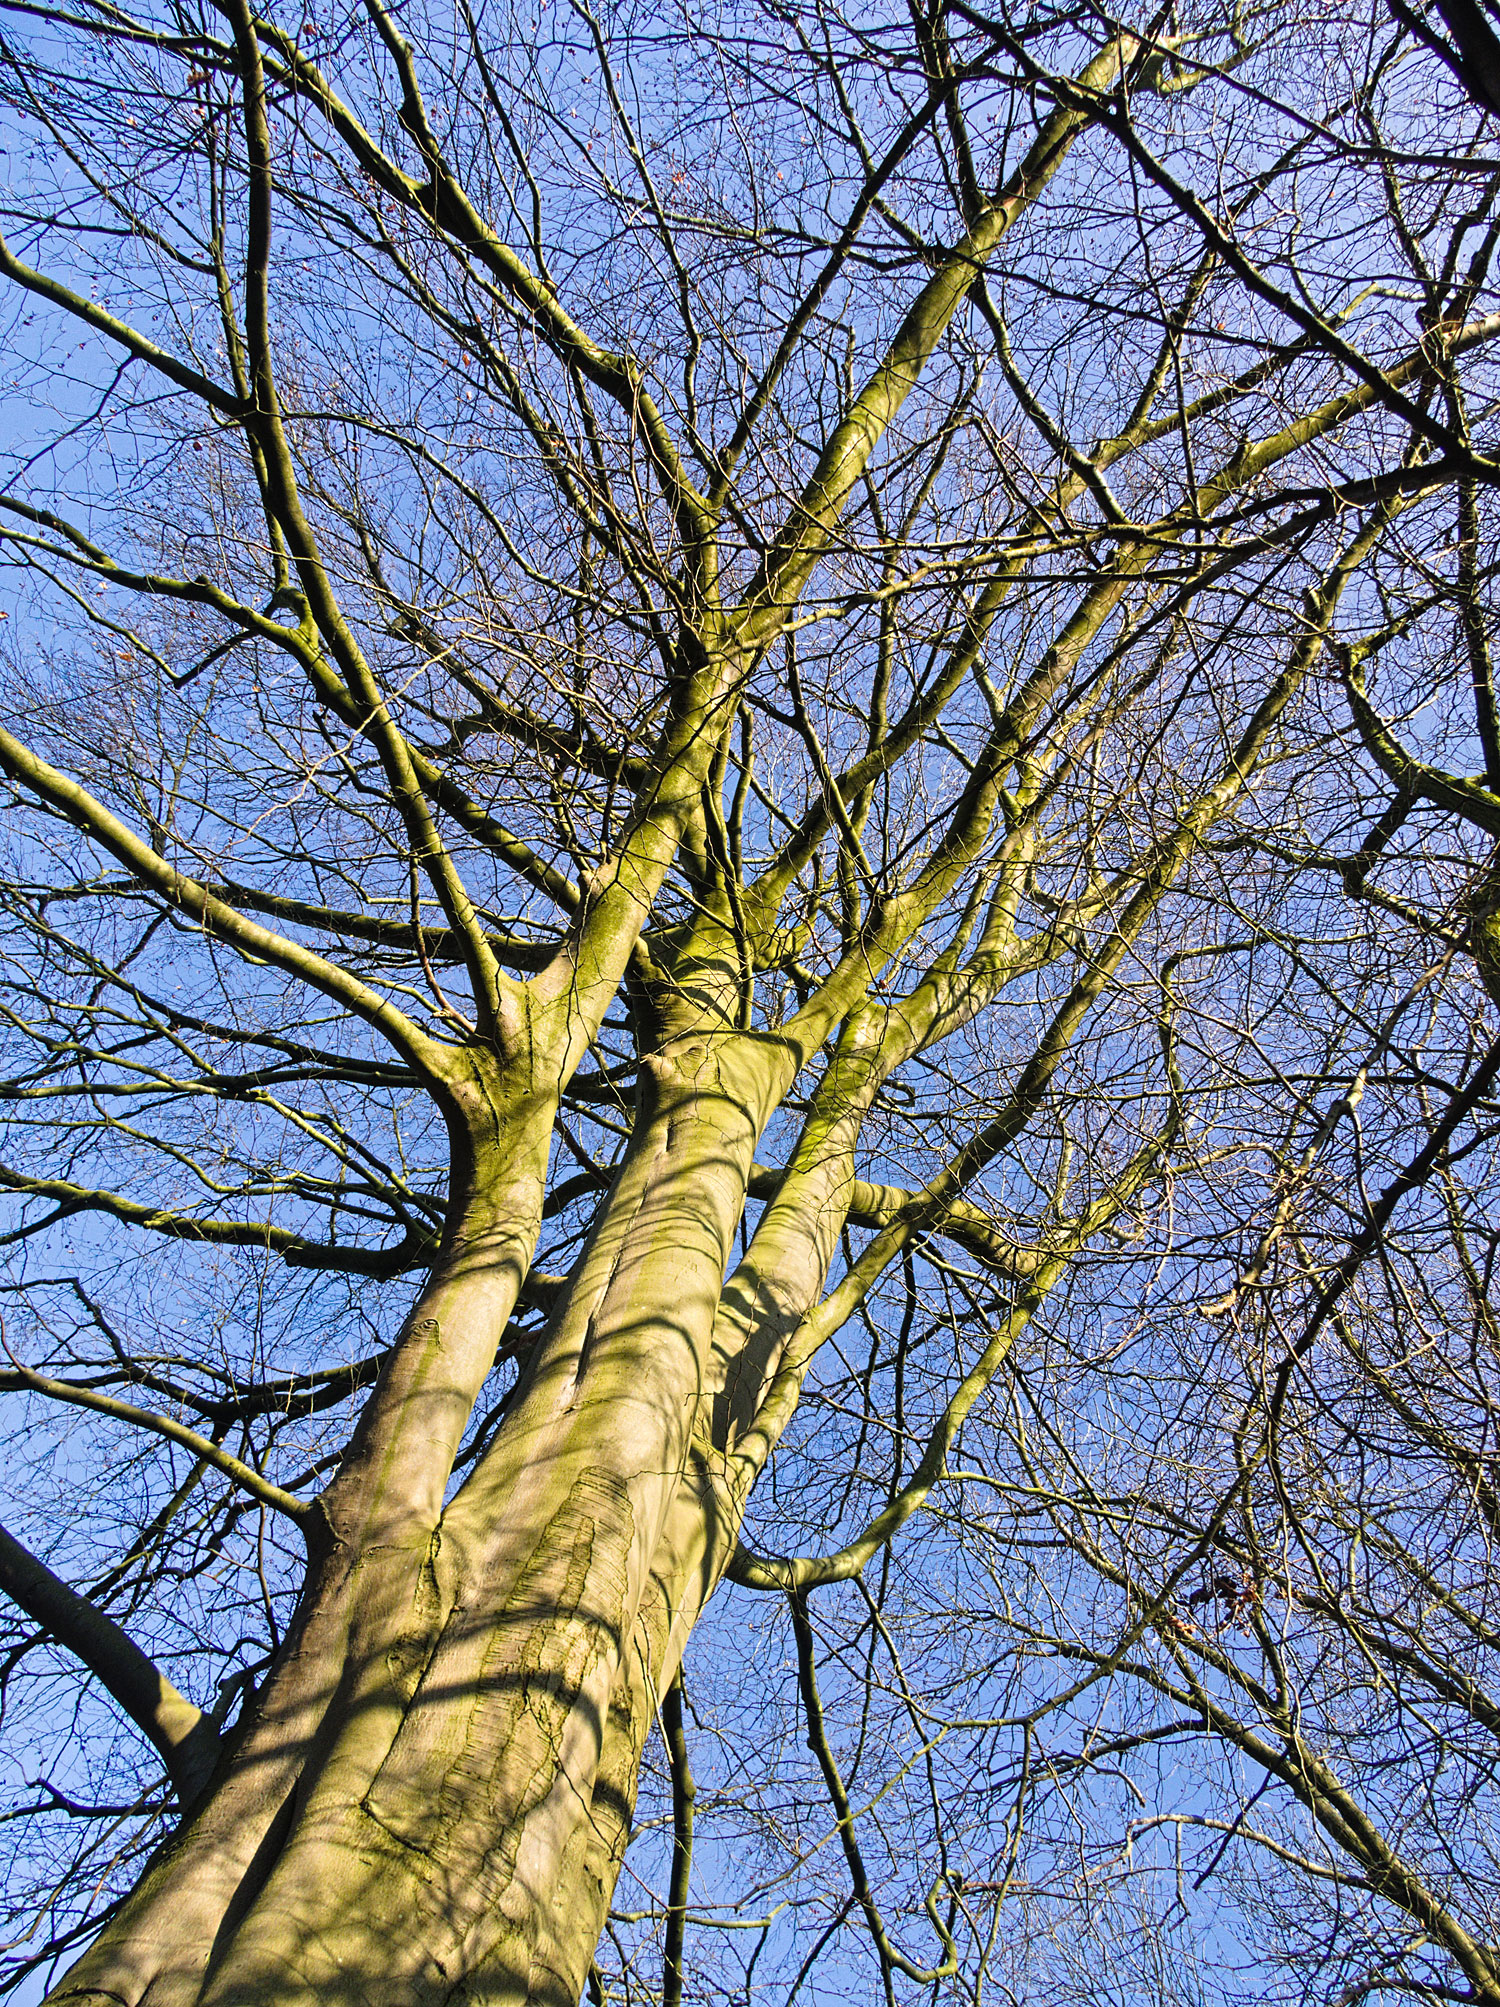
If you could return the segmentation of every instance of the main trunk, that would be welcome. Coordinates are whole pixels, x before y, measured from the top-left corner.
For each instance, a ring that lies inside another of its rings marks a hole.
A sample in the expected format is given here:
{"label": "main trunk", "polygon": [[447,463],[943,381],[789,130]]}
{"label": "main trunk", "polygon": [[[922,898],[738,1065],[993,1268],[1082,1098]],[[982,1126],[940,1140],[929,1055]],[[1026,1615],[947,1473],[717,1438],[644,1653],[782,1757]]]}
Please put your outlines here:
{"label": "main trunk", "polygon": [[[411,1318],[392,1371],[404,1384],[382,1393],[389,1439],[367,1424],[352,1453],[349,1496],[331,1486],[329,1544],[313,1557],[297,1623],[250,1720],[203,1802],[54,1998],[168,2007],[291,2007],[291,2003],[576,2002],[603,1923],[628,1828],[641,1749],[692,1622],[717,1581],[735,1528],[689,1471],[692,1436],[708,1428],[724,1370],[713,1329],[755,1144],[775,1087],[741,1048],[733,1078],[713,1040],[694,1043],[651,1070],[623,1169],[495,1443],[445,1506],[453,1410],[474,1360],[498,1343],[515,1289],[497,1278],[515,1264],[516,1150],[504,1175],[479,1173],[470,1233],[460,1233]],[[435,1473],[401,1431],[428,1431],[441,1472]]]}

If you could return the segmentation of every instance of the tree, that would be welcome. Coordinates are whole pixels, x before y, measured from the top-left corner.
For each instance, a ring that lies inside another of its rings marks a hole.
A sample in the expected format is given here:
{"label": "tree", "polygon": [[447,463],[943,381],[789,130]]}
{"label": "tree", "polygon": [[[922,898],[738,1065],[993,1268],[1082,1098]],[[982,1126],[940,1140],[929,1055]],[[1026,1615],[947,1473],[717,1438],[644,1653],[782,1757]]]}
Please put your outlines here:
{"label": "tree", "polygon": [[[6,245],[15,435],[0,532],[16,580],[0,761],[10,786],[4,1184],[16,1199],[5,1387],[36,1474],[0,1572],[15,1607],[11,1710],[74,1664],[156,1753],[120,1800],[47,1782],[21,1899],[51,1919],[12,1951],[17,1977],[87,1945],[53,1996],[81,2002],[570,2001],[629,1982],[631,1943],[595,1962],[658,1721],[672,1842],[640,1926],[664,1929],[662,1998],[682,1997],[695,1814],[682,1657],[723,1579],[785,1624],[786,1684],[827,1802],[775,1835],[750,1783],[714,1775],[757,1839],[841,1880],[779,1982],[791,1992],[852,1918],[887,1993],[982,1984],[1007,1944],[1046,1970],[1034,1909],[1064,1819],[1119,1831],[1109,1779],[1183,1741],[1238,1753],[1262,1782],[1203,1781],[1185,1811],[1221,1858],[1280,1863],[1260,1950],[1359,1988],[1500,2001],[1480,1835],[1403,1810],[1405,1707],[1459,1710],[1464,1824],[1495,1728],[1468,1652],[1488,1648],[1490,1259],[1482,1186],[1500,1055],[1488,1026],[1500,748],[1488,646],[1495,169],[1483,116],[1404,15],[1027,13],[942,4],[888,19],[823,9],[271,10],[8,3]],[[1351,1782],[1304,1723],[1328,1648],[1299,1687],[1275,1597],[1403,1694]],[[856,1777],[890,1705],[893,1805],[931,1786],[935,1838],[873,1870]],[[1447,1613],[1449,1656],[1393,1628],[1379,1568],[1349,1587],[1328,1560],[1342,1539]],[[944,1802],[942,1742],[1016,1744],[972,1805]],[[1242,1802],[1272,1787],[1338,1854],[1331,1870]],[[1329,1400],[1314,1371],[1332,1327],[1349,1391]],[[1427,1457],[1447,1474],[1391,1504],[1392,1474]]]}

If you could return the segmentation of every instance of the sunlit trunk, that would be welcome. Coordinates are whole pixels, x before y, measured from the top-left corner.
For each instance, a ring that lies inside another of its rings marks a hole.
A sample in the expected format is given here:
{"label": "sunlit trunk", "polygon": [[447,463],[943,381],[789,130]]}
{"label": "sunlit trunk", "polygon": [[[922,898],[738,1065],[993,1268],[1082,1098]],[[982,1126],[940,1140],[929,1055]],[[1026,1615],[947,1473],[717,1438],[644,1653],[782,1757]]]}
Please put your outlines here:
{"label": "sunlit trunk", "polygon": [[689,1470],[693,1432],[708,1427],[723,1368],[714,1348],[715,1317],[769,1093],[768,1064],[700,1039],[653,1066],[621,1173],[495,1441],[445,1509],[442,1484],[458,1440],[457,1403],[474,1398],[514,1300],[511,1239],[482,1189],[468,1207],[482,1227],[450,1252],[410,1318],[399,1391],[383,1387],[373,1404],[399,1423],[384,1441],[366,1427],[329,1495],[328,1550],[314,1555],[299,1622],[241,1740],[184,1831],[56,1994],[154,2006],[437,2001],[576,2001],[603,1924],[628,1826],[641,1750],[694,1618],[717,1580],[734,1533],[721,1500]]}

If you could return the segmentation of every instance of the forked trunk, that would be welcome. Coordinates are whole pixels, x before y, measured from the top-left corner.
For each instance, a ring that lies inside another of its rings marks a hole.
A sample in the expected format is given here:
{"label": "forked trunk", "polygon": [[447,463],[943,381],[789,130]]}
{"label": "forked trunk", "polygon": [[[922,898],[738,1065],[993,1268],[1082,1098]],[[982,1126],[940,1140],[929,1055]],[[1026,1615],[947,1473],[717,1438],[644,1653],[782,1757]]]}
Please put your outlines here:
{"label": "forked trunk", "polygon": [[[373,1411],[398,1418],[384,1441],[369,1423],[329,1494],[329,1545],[313,1558],[299,1619],[249,1724],[192,1818],[53,1997],[154,2007],[333,2007],[442,2001],[575,2003],[603,1925],[629,1823],[641,1750],[692,1623],[728,1558],[734,1516],[688,1470],[693,1433],[707,1427],[725,1367],[713,1339],[725,1271],[772,1082],[742,1055],[733,1080],[712,1040],[660,1062],[645,1089],[624,1167],[496,1440],[446,1507],[442,1498],[460,1428],[515,1300],[515,1219],[480,1192],[474,1232],[459,1238],[415,1310]],[[509,1205],[530,1206],[510,1153]]]}

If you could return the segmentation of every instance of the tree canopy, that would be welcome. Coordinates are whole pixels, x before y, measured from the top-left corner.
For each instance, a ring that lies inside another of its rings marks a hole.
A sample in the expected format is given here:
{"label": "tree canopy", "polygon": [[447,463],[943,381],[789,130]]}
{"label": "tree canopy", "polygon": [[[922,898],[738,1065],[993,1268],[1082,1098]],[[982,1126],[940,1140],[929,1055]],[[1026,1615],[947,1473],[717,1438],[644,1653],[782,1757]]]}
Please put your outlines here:
{"label": "tree canopy", "polygon": [[0,1568],[10,1986],[89,2003],[938,1999],[1500,2001],[1500,1466],[1495,1174],[1500,1065],[1500,719],[1495,690],[1500,47],[1486,5],[1033,6],[428,0],[0,0],[4,868],[0,896],[0,1388],[8,1439]]}

